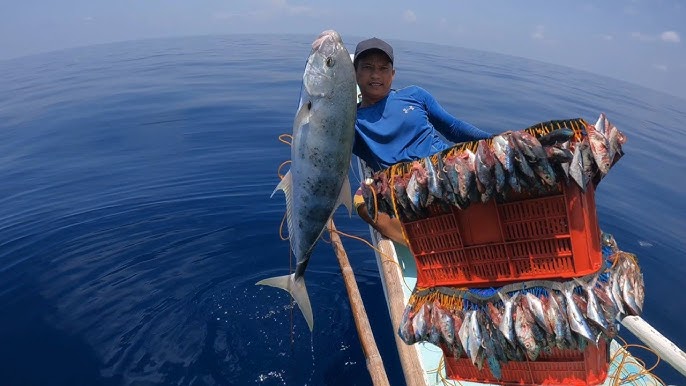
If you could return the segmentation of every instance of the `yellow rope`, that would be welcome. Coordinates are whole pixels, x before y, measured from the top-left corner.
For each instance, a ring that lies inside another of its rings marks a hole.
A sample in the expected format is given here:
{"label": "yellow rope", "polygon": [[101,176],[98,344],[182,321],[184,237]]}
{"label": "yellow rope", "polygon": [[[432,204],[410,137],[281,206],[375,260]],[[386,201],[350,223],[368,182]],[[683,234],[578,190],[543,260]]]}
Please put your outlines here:
{"label": "yellow rope", "polygon": [[[622,355],[622,359],[618,365],[614,374],[607,376],[612,379],[613,385],[620,385],[633,382],[638,380],[645,376],[653,379],[661,385],[665,385],[664,381],[652,372],[660,362],[661,358],[657,352],[646,346],[634,344],[629,344],[622,338],[618,336],[614,338],[621,342],[621,349],[616,350],[609,362],[612,363],[616,360],[618,355]],[[635,356],[632,357],[638,365],[643,368],[637,373],[629,373],[624,367],[627,360],[630,354],[628,350],[631,347],[643,349],[655,355],[657,359],[655,364],[648,368],[643,360]]]}

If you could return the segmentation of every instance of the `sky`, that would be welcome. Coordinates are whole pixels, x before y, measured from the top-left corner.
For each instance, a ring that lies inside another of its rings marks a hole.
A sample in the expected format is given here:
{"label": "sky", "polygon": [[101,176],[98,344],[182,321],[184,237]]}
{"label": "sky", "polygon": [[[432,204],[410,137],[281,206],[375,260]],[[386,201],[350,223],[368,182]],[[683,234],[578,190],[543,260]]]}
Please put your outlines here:
{"label": "sky", "polygon": [[324,29],[336,29],[346,42],[354,46],[358,42],[346,40],[346,36],[357,37],[375,36],[388,40],[405,40],[443,44],[522,57],[565,66],[623,80],[686,99],[686,0],[607,0],[599,1],[491,0],[487,1],[453,0],[416,1],[326,0],[86,0],[0,0],[0,60],[60,49],[103,43],[163,37],[244,33],[310,34],[313,38]]}

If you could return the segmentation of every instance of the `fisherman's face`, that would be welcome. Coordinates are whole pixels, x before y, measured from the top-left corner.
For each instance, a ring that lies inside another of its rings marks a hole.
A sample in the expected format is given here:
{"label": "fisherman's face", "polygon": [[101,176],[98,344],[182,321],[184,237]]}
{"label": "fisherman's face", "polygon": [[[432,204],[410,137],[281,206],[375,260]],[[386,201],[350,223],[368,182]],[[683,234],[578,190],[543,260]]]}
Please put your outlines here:
{"label": "fisherman's face", "polygon": [[362,95],[362,106],[368,106],[373,104],[387,96],[390,91],[395,71],[387,55],[380,51],[372,51],[365,54],[358,59],[356,71],[356,79]]}

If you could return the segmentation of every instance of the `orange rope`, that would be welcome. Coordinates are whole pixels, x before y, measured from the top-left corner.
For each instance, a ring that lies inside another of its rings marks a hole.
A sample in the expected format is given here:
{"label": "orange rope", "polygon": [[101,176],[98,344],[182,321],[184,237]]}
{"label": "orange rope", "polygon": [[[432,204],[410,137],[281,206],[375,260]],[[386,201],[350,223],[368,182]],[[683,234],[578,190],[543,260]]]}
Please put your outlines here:
{"label": "orange rope", "polygon": [[277,169],[277,174],[281,180],[282,179],[285,177],[285,174],[281,174],[281,169],[286,165],[291,163],[292,162],[291,160],[287,160],[280,164],[278,168]]}
{"label": "orange rope", "polygon": [[279,138],[279,141],[288,145],[291,146],[293,137],[291,134],[284,134],[286,133],[279,135],[278,140]]}

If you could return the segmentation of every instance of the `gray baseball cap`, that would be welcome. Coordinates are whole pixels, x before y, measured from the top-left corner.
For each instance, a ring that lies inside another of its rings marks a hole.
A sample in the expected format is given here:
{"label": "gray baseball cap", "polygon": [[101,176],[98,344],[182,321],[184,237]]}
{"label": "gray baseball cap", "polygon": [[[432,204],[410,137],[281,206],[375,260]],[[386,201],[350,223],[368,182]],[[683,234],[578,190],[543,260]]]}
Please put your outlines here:
{"label": "gray baseball cap", "polygon": [[392,64],[394,61],[393,50],[391,46],[383,40],[382,40],[375,37],[362,41],[357,44],[354,56],[353,62],[356,63],[360,55],[367,51],[372,50],[379,50],[386,54]]}

